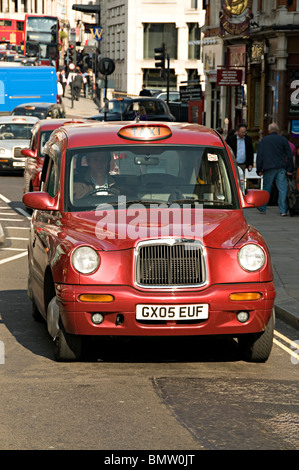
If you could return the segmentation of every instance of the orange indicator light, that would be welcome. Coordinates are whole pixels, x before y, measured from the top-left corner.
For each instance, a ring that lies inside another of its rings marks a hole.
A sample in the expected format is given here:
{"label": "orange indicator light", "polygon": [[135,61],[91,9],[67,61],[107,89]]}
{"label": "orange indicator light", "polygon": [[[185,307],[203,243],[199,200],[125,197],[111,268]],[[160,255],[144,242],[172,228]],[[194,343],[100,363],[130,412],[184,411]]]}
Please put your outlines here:
{"label": "orange indicator light", "polygon": [[81,294],[78,299],[84,302],[112,302],[114,301],[114,297],[112,295],[106,294]]}
{"label": "orange indicator light", "polygon": [[249,293],[233,293],[229,295],[230,300],[237,301],[250,300],[259,300],[262,298],[262,294],[258,292],[253,292]]}

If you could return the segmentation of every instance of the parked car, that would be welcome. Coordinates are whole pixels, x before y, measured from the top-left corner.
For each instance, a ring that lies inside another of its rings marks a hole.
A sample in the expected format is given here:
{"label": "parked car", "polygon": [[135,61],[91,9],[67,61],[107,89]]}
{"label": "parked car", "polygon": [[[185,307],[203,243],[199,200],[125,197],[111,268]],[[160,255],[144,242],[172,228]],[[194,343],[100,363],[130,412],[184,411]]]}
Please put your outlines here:
{"label": "parked car", "polygon": [[139,114],[139,106],[144,106],[148,121],[175,121],[174,117],[171,113],[165,101],[157,98],[146,97],[131,98],[127,97],[125,98],[116,98],[108,101],[105,116],[105,105],[101,110],[99,114],[91,116],[89,119],[103,121],[128,121],[135,120]]}
{"label": "parked car", "polygon": [[6,62],[13,62],[15,58],[17,55],[16,51],[9,50],[5,52],[7,53],[5,55],[4,53],[1,59]]}
{"label": "parked car", "polygon": [[63,125],[78,123],[85,121],[66,119],[48,119],[37,121],[32,130],[32,136],[30,142],[29,148],[24,148],[21,152],[26,158],[24,173],[24,182],[23,193],[34,191],[38,191],[40,186],[40,180],[44,159],[44,152],[43,150],[46,143],[54,130]]}
{"label": "parked car", "polygon": [[[169,94],[169,102],[180,102],[181,100],[179,91],[170,91]],[[161,92],[154,93],[153,96],[157,98],[162,99],[165,101],[167,100],[167,92],[163,91],[164,92],[159,91]]]}
{"label": "parked car", "polygon": [[26,103],[18,105],[14,108],[11,114],[14,115],[21,115],[34,116],[40,119],[52,119],[65,118],[65,110],[63,104],[64,103]]}
{"label": "parked car", "polygon": [[248,361],[265,362],[270,354],[273,340],[275,285],[269,250],[260,232],[248,224],[243,209],[264,205],[270,197],[264,190],[247,190],[246,195],[241,191],[235,159],[220,135],[211,129],[194,124],[180,123],[98,123],[94,122],[61,127],[53,132],[45,147],[45,157],[41,182],[42,191],[27,193],[23,196],[24,205],[35,210],[30,229],[28,252],[29,281],[28,294],[32,301],[34,319],[46,319],[49,332],[53,339],[55,358],[60,361],[79,360],[84,352],[85,341],[92,337],[194,337],[205,335],[228,335],[238,340],[240,357]]}
{"label": "parked car", "polygon": [[38,120],[36,117],[20,116],[4,116],[0,118],[0,171],[24,170],[26,158],[21,153],[22,148],[28,147],[30,141],[32,128]]}

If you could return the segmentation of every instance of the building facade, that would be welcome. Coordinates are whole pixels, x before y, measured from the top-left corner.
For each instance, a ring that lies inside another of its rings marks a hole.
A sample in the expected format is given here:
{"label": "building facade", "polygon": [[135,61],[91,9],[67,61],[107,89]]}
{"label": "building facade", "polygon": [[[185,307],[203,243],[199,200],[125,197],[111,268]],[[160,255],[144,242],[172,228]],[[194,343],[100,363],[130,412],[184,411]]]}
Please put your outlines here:
{"label": "building facade", "polygon": [[132,95],[138,95],[143,84],[150,89],[166,89],[165,79],[161,78],[160,70],[155,67],[155,54],[154,49],[160,47],[164,43],[170,59],[170,90],[177,90],[182,82],[189,80],[204,80],[204,72],[201,57],[201,48],[200,44],[205,17],[204,2],[200,0],[113,0],[108,1],[102,0],[100,4],[101,8],[100,19],[103,30],[103,36],[100,46],[101,56],[113,59],[115,63],[115,71],[111,78],[114,82],[115,91]]}
{"label": "building facade", "polygon": [[[281,130],[289,131],[293,140],[298,146],[299,108],[299,52],[298,46],[299,34],[299,0],[210,0],[207,10],[203,51],[203,60],[205,68],[206,86],[205,102],[207,111],[207,125],[214,127],[222,127],[226,131],[237,126],[241,122],[247,122],[249,132],[256,142],[267,133],[268,124],[273,121],[277,122]],[[206,68],[210,57],[213,67]]]}

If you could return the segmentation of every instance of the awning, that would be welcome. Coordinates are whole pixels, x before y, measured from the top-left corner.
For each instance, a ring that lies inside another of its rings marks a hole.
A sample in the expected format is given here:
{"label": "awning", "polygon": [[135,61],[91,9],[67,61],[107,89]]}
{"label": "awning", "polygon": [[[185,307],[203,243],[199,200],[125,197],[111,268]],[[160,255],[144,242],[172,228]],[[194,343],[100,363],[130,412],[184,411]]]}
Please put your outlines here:
{"label": "awning", "polygon": [[78,11],[88,14],[100,13],[100,5],[98,4],[74,4],[73,6],[72,4],[72,9]]}

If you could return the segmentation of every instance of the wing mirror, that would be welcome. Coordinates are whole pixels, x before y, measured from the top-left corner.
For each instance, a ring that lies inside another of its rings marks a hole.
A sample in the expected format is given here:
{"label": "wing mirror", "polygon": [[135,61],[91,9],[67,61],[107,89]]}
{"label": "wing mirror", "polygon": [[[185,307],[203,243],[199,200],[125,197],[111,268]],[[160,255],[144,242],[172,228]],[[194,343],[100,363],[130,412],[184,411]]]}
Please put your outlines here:
{"label": "wing mirror", "polygon": [[44,192],[39,192],[35,191],[33,192],[29,192],[25,194],[22,199],[25,206],[33,210],[55,211],[58,210],[58,197],[51,197],[48,193]]}
{"label": "wing mirror", "polygon": [[25,148],[21,150],[21,154],[26,157],[28,157],[35,158],[36,156],[34,151],[28,148]]}
{"label": "wing mirror", "polygon": [[246,191],[246,194],[243,194],[243,199],[244,203],[243,207],[246,208],[258,207],[262,206],[268,202],[269,200],[269,194],[267,191],[263,190],[254,189],[250,189]]}

